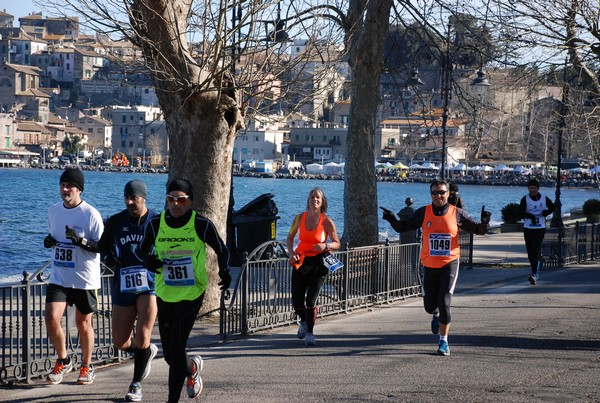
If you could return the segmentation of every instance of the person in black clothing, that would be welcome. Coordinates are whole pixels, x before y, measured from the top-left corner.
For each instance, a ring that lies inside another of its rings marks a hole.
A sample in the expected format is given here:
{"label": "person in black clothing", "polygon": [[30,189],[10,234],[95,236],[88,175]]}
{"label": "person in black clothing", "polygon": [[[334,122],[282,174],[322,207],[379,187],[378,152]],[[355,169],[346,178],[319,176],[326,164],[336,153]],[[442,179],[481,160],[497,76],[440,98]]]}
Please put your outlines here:
{"label": "person in black clothing", "polygon": [[[126,209],[112,216],[107,220],[104,231],[98,243],[98,248],[109,266],[115,269],[112,287],[112,328],[113,340],[116,348],[135,354],[133,378],[125,398],[126,401],[142,401],[141,381],[149,375],[152,360],[158,352],[157,346],[151,342],[152,331],[157,314],[156,295],[154,289],[155,275],[143,266],[144,259],[139,250],[142,241],[146,222],[156,214],[146,207],[147,187],[142,180],[132,180],[124,186],[124,198]],[[136,329],[133,343],[132,336],[134,324]]]}
{"label": "person in black clothing", "polygon": [[229,252],[212,221],[200,215],[192,208],[193,190],[191,183],[185,179],[179,178],[169,182],[166,196],[167,210],[152,218],[147,225],[141,248],[142,256],[146,256],[145,267],[156,272],[156,288],[159,331],[165,361],[169,364],[168,393],[168,403],[179,402],[182,387],[185,381],[188,396],[195,399],[202,390],[203,385],[200,373],[203,368],[203,361],[200,355],[189,357],[186,352],[188,338],[202,305],[208,282],[206,255],[208,246],[216,253],[221,290],[227,289],[231,281],[229,270]]}
{"label": "person in black clothing", "polygon": [[520,210],[521,214],[524,219],[523,227],[525,243],[529,262],[531,266],[531,273],[528,278],[531,285],[537,284],[539,270],[541,263],[541,247],[546,231],[546,217],[552,213],[555,207],[553,203],[547,196],[543,196],[539,191],[539,182],[534,178],[528,181],[528,194],[523,197],[520,202]]}
{"label": "person in black clothing", "polygon": [[446,181],[435,180],[431,183],[430,188],[432,203],[416,210],[410,218],[403,220],[399,220],[388,210],[384,210],[383,219],[389,222],[396,231],[401,232],[422,228],[422,238],[421,261],[424,268],[422,286],[423,301],[426,312],[433,315],[431,326],[432,333],[439,334],[438,354],[446,356],[450,354],[448,343],[448,337],[451,320],[451,300],[456,284],[459,270],[460,250],[458,240],[459,230],[482,235],[486,233],[490,219],[490,213],[482,209],[481,224],[475,221],[463,210],[448,203],[448,185]]}
{"label": "person in black clothing", "polygon": [[450,194],[448,198],[448,203],[449,203],[459,208],[464,209],[465,209],[465,206],[464,201],[461,197],[459,193],[458,186],[456,183],[451,183],[449,188],[450,192]]}
{"label": "person in black clothing", "polygon": [[[410,217],[414,214],[415,210],[413,206],[413,199],[410,197],[406,197],[405,202],[406,206],[399,211],[397,215],[400,220],[406,219]],[[400,233],[400,240],[402,244],[413,243],[418,242],[419,238],[419,231],[417,230],[415,231],[407,231]]]}

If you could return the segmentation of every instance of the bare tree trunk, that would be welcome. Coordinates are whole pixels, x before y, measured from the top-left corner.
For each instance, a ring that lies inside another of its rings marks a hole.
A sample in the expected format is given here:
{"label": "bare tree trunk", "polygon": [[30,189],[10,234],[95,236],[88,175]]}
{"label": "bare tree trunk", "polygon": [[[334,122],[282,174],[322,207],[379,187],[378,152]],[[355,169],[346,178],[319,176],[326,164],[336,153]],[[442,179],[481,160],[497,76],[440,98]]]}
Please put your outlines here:
{"label": "bare tree trunk", "polygon": [[352,100],[347,140],[348,144],[348,152],[345,170],[344,201],[344,231],[342,242],[353,247],[376,244],[378,239],[377,183],[375,173],[375,159],[374,140],[376,124],[377,110],[379,103],[379,80],[383,64],[383,43],[389,28],[388,24],[392,0],[378,0],[370,1],[356,0],[351,2],[348,17],[350,27],[347,33],[347,45],[350,55],[350,65],[352,69]]}
{"label": "bare tree trunk", "polygon": [[[169,138],[169,180],[180,177],[190,180],[194,188],[194,209],[214,222],[222,238],[226,240],[226,221],[230,193],[233,144],[236,131],[242,126],[241,114],[237,102],[232,79],[228,72],[215,76],[200,68],[190,55],[185,34],[188,30],[188,22],[191,0],[173,0],[166,2],[150,0],[140,0],[132,3],[131,24],[150,70],[167,126]],[[214,252],[207,255],[207,268],[209,284],[205,297],[202,312],[214,311],[219,308],[218,268]]]}

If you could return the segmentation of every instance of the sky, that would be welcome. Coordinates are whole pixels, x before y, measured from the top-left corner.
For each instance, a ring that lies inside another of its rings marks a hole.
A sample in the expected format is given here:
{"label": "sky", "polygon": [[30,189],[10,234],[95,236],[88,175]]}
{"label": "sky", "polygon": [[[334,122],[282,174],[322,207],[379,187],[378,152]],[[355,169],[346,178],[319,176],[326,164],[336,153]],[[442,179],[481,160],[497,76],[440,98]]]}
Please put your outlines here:
{"label": "sky", "polygon": [[43,12],[41,8],[34,5],[34,0],[0,0],[0,10],[4,11],[9,14],[13,15],[15,18],[14,25],[18,27],[18,18],[25,16],[33,12]]}

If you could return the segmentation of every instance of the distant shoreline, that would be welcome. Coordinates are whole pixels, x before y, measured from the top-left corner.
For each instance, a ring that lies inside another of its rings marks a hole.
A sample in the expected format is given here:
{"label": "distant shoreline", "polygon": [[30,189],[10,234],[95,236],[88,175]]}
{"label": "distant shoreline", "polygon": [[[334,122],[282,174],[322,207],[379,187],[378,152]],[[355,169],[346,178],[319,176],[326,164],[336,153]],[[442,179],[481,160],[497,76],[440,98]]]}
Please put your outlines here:
{"label": "distant shoreline", "polygon": [[[67,167],[78,167],[85,171],[109,172],[124,173],[152,173],[165,174],[169,170],[163,169],[136,167],[119,167],[97,166],[70,164],[45,164],[38,166],[21,166],[6,168],[7,169],[40,169],[61,170]],[[531,176],[520,176],[498,177],[491,178],[447,178],[446,181],[458,183],[456,184],[491,186],[511,186],[522,187],[526,185]],[[344,175],[336,174],[314,174],[300,173],[296,174],[284,173],[266,173],[246,171],[247,172],[233,172],[234,177],[265,178],[282,179],[317,180],[344,180]],[[430,183],[435,177],[429,176],[416,175],[405,178],[395,176],[377,175],[377,182],[404,183]],[[599,184],[592,179],[585,179],[569,178],[561,183],[561,187],[570,188],[593,189],[599,189]],[[540,186],[552,188],[556,187],[556,180],[552,179],[539,179]]]}

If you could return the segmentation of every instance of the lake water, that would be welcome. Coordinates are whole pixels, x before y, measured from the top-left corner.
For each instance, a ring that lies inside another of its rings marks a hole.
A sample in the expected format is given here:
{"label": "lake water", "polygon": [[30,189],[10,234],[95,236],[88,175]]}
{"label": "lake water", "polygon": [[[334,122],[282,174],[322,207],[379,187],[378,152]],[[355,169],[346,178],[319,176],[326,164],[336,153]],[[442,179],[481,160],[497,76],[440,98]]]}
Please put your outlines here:
{"label": "lake water", "polygon": [[[47,211],[49,206],[60,201],[58,183],[62,170],[19,169],[0,169],[0,278],[2,282],[20,279],[23,271],[33,272],[50,259],[50,252],[43,247],[43,238],[48,234]],[[284,241],[294,216],[305,209],[307,194],[314,187],[322,187],[329,200],[329,214],[333,219],[341,236],[343,232],[343,182],[338,180],[307,180],[234,177],[235,211],[262,194],[272,193],[279,211],[277,225],[277,239]],[[123,209],[123,187],[131,179],[143,179],[148,187],[148,207],[161,211],[163,207],[167,175],[86,171],[83,198],[98,210],[105,218]],[[511,202],[518,202],[526,192],[526,187],[460,185],[460,193],[465,201],[467,210],[477,219],[482,205],[492,212],[492,224],[499,224],[501,208]],[[378,204],[397,212],[403,207],[405,198],[411,196],[417,208],[430,202],[427,183],[378,183]],[[564,214],[575,208],[580,208],[587,199],[600,197],[598,189],[562,189],[561,198]],[[379,232],[381,238],[397,239],[398,235],[379,215]],[[541,192],[554,200],[555,189],[542,187]]]}

